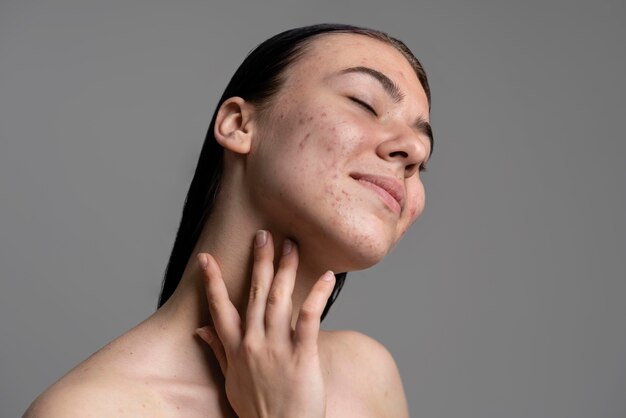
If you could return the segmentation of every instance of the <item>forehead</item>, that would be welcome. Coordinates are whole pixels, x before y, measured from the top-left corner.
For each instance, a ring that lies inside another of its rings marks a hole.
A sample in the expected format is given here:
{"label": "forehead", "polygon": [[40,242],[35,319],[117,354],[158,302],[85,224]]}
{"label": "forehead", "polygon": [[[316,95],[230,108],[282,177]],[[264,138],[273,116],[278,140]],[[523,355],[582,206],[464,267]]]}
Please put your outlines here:
{"label": "forehead", "polygon": [[317,36],[306,47],[303,55],[292,64],[285,73],[286,77],[286,85],[296,86],[300,88],[307,84],[326,79],[330,76],[348,68],[361,66],[372,68],[383,73],[399,85],[404,92],[420,101],[427,101],[425,93],[412,66],[401,52],[388,43],[365,35],[346,33],[330,33]]}

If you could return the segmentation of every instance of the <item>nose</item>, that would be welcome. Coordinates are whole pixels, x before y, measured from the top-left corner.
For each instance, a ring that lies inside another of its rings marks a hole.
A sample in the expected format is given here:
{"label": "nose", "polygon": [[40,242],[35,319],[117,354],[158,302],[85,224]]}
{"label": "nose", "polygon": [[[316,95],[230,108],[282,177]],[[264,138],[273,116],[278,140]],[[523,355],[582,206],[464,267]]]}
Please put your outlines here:
{"label": "nose", "polygon": [[393,134],[389,136],[377,145],[376,152],[379,157],[394,164],[401,166],[405,178],[412,177],[418,170],[420,165],[424,162],[427,157],[427,151],[423,143],[419,138],[416,132],[407,126],[401,127],[397,126]]}

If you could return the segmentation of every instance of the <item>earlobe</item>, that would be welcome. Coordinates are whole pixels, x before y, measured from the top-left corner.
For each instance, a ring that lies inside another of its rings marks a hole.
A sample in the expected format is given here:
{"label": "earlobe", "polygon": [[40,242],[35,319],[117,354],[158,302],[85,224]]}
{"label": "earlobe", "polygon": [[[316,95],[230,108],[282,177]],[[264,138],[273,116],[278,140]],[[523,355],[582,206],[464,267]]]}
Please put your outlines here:
{"label": "earlobe", "polygon": [[254,128],[254,106],[240,97],[232,97],[223,102],[218,111],[216,118],[214,130],[214,135],[218,143],[226,149],[239,154],[247,154],[250,150]]}

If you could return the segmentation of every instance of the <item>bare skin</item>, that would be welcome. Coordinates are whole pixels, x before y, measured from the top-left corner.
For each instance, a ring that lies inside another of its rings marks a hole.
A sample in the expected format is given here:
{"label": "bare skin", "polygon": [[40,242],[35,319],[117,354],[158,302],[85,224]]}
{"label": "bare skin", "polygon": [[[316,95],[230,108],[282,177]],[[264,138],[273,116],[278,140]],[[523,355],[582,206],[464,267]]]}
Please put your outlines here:
{"label": "bare skin", "polygon": [[215,260],[209,254],[199,254],[198,259],[205,273],[205,287],[213,325],[198,329],[201,338],[211,346],[225,378],[225,388],[229,403],[239,417],[288,417],[317,418],[324,417],[326,412],[326,393],[318,346],[320,318],[335,283],[333,272],[326,272],[314,285],[302,306],[295,325],[291,324],[292,314],[291,297],[297,273],[298,255],[297,246],[288,239],[283,242],[283,252],[276,273],[273,264],[274,258],[272,242],[268,231],[258,231],[255,237],[254,261],[249,298],[245,317],[241,317],[230,300],[220,269]]}
{"label": "bare skin", "polygon": [[[429,156],[430,140],[414,124],[416,116],[428,120],[428,103],[424,92],[407,60],[390,45],[361,35],[337,34],[319,37],[309,52],[290,68],[267,121],[262,122],[252,105],[239,98],[231,98],[219,109],[215,132],[216,139],[225,149],[225,174],[220,194],[174,295],[153,315],[90,357],[42,394],[27,411],[25,417],[147,416],[222,417],[235,416],[225,389],[224,367],[207,344],[195,333],[196,329],[213,323],[204,284],[208,274],[197,261],[197,254],[208,253],[218,266],[230,302],[240,318],[246,318],[254,260],[252,243],[258,230],[269,230],[276,272],[286,237],[294,241],[299,255],[291,299],[291,313],[281,317],[295,331],[302,307],[326,270],[347,271],[365,268],[381,260],[422,212],[425,194],[417,169]],[[315,345],[319,355],[320,384],[326,399],[325,417],[407,417],[408,409],[399,373],[391,355],[381,344],[355,331],[320,331]],[[403,199],[399,210],[377,191],[351,175],[364,172],[395,179],[402,189]],[[402,91],[403,100],[394,101],[375,79],[365,74],[339,74],[344,69],[359,66],[373,67],[394,81]],[[254,393],[241,393],[241,404]],[[274,275],[266,275],[265,281],[277,280]]]}
{"label": "bare skin", "polygon": [[[225,392],[225,369],[211,349],[194,334],[193,325],[185,330],[159,320],[158,313],[106,346],[77,367],[43,394],[26,413],[27,417],[119,416],[124,417],[192,417],[237,417]],[[361,334],[348,331],[320,331],[317,341],[321,370],[322,386],[326,388],[324,413],[318,416],[339,417],[358,417],[405,416],[401,383],[392,358],[383,346]],[[240,417],[259,416],[316,416],[303,413],[256,415],[241,414]],[[377,367],[365,370],[360,361],[377,362]],[[317,309],[318,320],[324,305],[324,297],[318,298]],[[192,362],[200,366],[193,370],[186,365]],[[386,396],[395,403],[386,407]],[[311,382],[307,381],[306,389],[311,390]],[[376,388],[385,389],[383,393],[375,392]],[[396,389],[395,398],[388,393]],[[305,396],[301,403],[305,404],[309,396]],[[326,285],[332,289],[333,280]]]}

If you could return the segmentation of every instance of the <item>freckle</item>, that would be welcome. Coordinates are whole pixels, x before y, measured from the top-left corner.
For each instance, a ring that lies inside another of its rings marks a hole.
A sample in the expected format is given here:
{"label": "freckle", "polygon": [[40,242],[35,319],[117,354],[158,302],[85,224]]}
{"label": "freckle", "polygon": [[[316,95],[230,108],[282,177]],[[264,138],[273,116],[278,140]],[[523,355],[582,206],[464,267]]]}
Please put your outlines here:
{"label": "freckle", "polygon": [[299,123],[301,126],[304,122],[304,119],[302,118],[299,119]]}
{"label": "freckle", "polygon": [[322,117],[326,117],[327,116],[326,112],[323,112],[322,115]]}
{"label": "freckle", "polygon": [[310,116],[308,119],[308,121],[312,121],[313,120],[313,116]]}
{"label": "freckle", "polygon": [[332,147],[328,147],[325,149],[329,152],[332,151]]}

